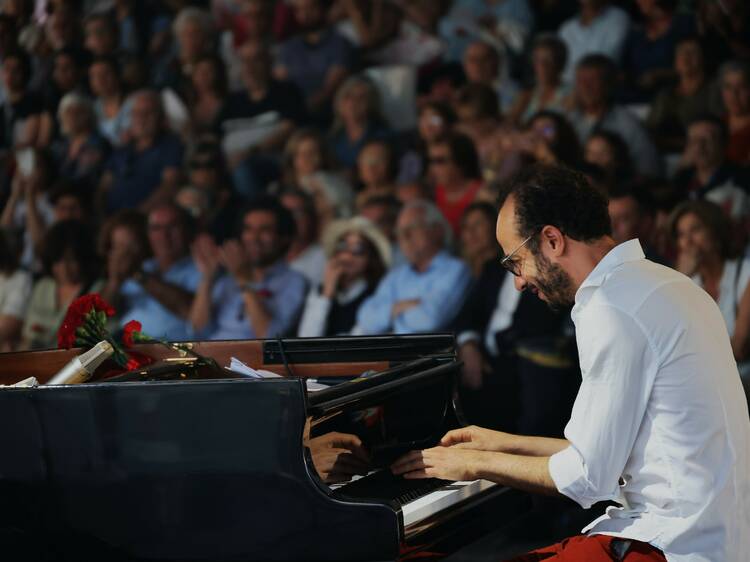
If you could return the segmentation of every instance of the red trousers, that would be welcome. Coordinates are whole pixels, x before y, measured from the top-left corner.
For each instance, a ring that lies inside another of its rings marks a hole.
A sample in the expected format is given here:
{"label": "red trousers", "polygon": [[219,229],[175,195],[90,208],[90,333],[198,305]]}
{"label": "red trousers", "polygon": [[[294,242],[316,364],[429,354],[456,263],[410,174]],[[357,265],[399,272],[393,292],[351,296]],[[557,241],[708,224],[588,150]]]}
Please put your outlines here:
{"label": "red trousers", "polygon": [[582,536],[569,537],[561,542],[520,556],[505,562],[539,562],[543,561],[556,562],[610,562],[614,561],[633,562],[666,562],[666,558],[662,552],[647,543],[633,541],[624,558],[620,559],[612,549],[612,542],[619,540],[614,537],[604,535]]}

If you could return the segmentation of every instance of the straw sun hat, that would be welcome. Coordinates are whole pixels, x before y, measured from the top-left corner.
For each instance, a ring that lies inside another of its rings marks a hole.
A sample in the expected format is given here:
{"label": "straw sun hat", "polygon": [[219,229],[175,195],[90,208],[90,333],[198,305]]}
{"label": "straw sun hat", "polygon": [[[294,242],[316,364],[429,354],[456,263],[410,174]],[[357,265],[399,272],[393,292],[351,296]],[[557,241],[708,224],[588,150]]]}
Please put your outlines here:
{"label": "straw sun hat", "polygon": [[360,235],[371,243],[380,257],[386,269],[390,268],[391,262],[391,247],[390,243],[387,239],[371,221],[362,217],[355,217],[347,219],[343,219],[332,222],[325,231],[322,238],[322,244],[327,257],[331,258],[334,254],[337,242],[345,235],[351,233],[356,233]]}

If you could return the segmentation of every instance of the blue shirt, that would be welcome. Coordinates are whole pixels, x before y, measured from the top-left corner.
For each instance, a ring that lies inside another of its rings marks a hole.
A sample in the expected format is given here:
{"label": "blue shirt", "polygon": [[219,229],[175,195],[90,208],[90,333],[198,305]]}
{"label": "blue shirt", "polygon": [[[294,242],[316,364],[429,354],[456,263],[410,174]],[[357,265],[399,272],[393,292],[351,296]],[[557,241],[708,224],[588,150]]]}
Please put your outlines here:
{"label": "blue shirt", "polygon": [[527,33],[531,31],[534,25],[534,15],[527,0],[506,0],[492,5],[484,0],[456,0],[448,14],[441,19],[438,25],[438,33],[445,43],[446,47],[445,59],[449,61],[460,61],[466,48],[471,42],[481,38],[483,31],[479,23],[480,18],[491,16],[498,22],[505,21],[511,21]]}
{"label": "blue shirt", "polygon": [[181,168],[183,149],[178,138],[171,134],[163,134],[149,147],[142,151],[137,152],[131,143],[114,151],[107,165],[107,171],[113,174],[113,183],[107,195],[107,209],[109,213],[125,208],[132,208],[136,207],[148,198],[161,184],[164,171],[168,168]]}
{"label": "blue shirt", "polygon": [[[383,278],[374,295],[364,302],[357,314],[357,333],[367,334],[432,332],[445,329],[457,314],[469,288],[471,277],[469,270],[465,263],[444,252],[439,252],[424,272],[417,272],[410,264],[406,263],[393,269]],[[398,301],[420,299],[420,304],[391,319],[392,306]]]}
{"label": "blue shirt", "polygon": [[[254,284],[253,288],[262,300],[267,311],[272,317],[266,337],[270,338],[287,335],[293,330],[301,312],[307,292],[307,281],[303,275],[289,268],[286,262],[281,261],[270,268],[262,282]],[[231,275],[224,275],[217,280],[212,290],[213,316],[209,325],[200,332],[208,339],[215,340],[255,339],[257,335],[246,312],[241,289]]]}
{"label": "blue shirt", "polygon": [[[142,285],[129,278],[122,286],[120,292],[125,305],[121,320],[122,325],[131,320],[138,320],[142,325],[143,332],[155,338],[162,338],[171,341],[183,341],[191,339],[188,322],[172,313],[162,305],[144,289]],[[191,257],[186,256],[171,266],[167,272],[161,275],[161,279],[188,291],[195,292],[200,280],[200,274]],[[157,264],[155,259],[149,259],[143,263],[143,270],[148,273],[157,273]]]}
{"label": "blue shirt", "polygon": [[287,41],[280,46],[278,59],[281,65],[287,69],[289,80],[300,88],[308,98],[323,87],[330,67],[339,66],[349,69],[352,65],[354,52],[350,43],[341,35],[333,29],[329,29],[324,32],[320,41],[315,44],[307,43],[301,35]]}

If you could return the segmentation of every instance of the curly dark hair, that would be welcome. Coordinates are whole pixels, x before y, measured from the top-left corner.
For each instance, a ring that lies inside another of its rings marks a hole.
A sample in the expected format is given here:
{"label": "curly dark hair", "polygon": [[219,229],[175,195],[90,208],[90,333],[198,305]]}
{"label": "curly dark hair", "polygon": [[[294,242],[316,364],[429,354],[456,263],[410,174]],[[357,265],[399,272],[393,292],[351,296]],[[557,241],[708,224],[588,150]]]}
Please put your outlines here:
{"label": "curly dark hair", "polygon": [[279,257],[283,256],[288,250],[297,232],[296,225],[293,214],[287,208],[282,205],[277,197],[266,195],[261,195],[250,201],[239,215],[238,234],[241,236],[245,218],[249,214],[255,212],[267,212],[274,215],[276,219],[277,233],[281,239],[282,243],[279,254]]}
{"label": "curly dark hair", "polygon": [[80,221],[71,219],[55,223],[45,235],[40,254],[44,274],[51,277],[53,265],[64,257],[67,253],[71,254],[80,267],[82,278],[87,285],[95,280],[100,271],[99,267],[100,263],[96,250],[95,240],[91,230],[86,224]]}
{"label": "curly dark hair", "polygon": [[[611,224],[608,212],[608,202],[606,196],[590,184],[582,174],[565,167],[536,164],[522,170],[509,180],[502,190],[498,204],[500,208],[510,195],[514,198],[517,227],[519,235],[524,238],[540,231],[546,225],[554,226],[571,239],[583,242],[590,242],[605,236],[611,236]],[[537,247],[536,239],[532,239],[529,244],[531,250],[536,251]]]}

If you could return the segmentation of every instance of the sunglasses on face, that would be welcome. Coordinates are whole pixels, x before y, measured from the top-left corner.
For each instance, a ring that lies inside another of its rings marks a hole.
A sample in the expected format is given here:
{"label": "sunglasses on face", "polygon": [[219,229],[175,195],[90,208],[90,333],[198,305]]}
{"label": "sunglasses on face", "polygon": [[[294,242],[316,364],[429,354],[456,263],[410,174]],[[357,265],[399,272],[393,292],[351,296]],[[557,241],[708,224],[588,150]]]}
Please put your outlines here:
{"label": "sunglasses on face", "polygon": [[444,165],[450,163],[450,158],[446,156],[439,156],[435,157],[430,157],[428,162],[432,165]]}
{"label": "sunglasses on face", "polygon": [[349,245],[345,241],[341,241],[335,246],[334,253],[338,254],[346,252],[356,257],[363,257],[367,255],[367,247],[361,243]]}

